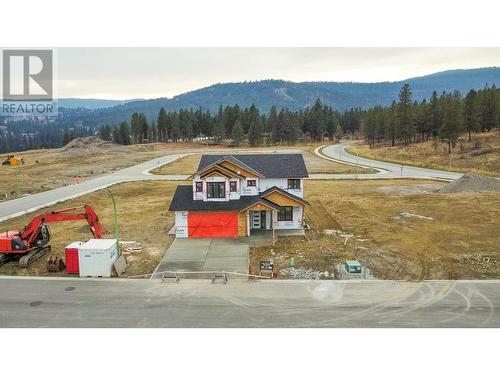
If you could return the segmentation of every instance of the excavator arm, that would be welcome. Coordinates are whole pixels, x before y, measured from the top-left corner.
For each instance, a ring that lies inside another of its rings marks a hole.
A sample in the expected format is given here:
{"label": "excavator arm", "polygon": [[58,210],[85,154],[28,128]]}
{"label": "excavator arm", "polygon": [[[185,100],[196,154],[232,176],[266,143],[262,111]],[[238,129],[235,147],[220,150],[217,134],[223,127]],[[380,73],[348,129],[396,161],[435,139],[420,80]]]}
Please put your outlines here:
{"label": "excavator arm", "polygon": [[[56,222],[82,220],[86,220],[93,235],[97,239],[104,238],[105,232],[101,224],[97,215],[91,206],[87,205],[83,206],[63,209],[44,213],[32,219],[25,227],[19,236],[22,240],[31,245],[37,239],[44,224]],[[82,213],[80,209],[84,209]]]}

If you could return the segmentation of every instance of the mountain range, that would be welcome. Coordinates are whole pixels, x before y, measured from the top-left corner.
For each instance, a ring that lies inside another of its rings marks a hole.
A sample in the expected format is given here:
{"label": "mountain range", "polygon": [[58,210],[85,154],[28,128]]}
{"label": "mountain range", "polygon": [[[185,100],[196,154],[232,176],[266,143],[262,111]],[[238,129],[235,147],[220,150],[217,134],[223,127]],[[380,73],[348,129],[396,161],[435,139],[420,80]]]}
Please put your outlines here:
{"label": "mountain range", "polygon": [[295,82],[280,80],[266,80],[250,82],[221,83],[181,94],[171,98],[161,98],[144,100],[138,99],[121,101],[93,99],[60,99],[59,107],[68,108],[83,108],[92,110],[100,121],[114,121],[128,120],[132,112],[144,112],[150,117],[155,116],[162,106],[168,111],[193,108],[216,112],[220,106],[233,105],[237,104],[242,108],[248,107],[254,104],[262,111],[267,112],[274,105],[279,108],[288,108],[295,111],[312,105],[317,98],[339,111],[347,110],[354,107],[367,108],[377,105],[390,105],[393,100],[397,100],[399,91],[405,82],[411,86],[414,101],[429,98],[434,90],[438,92],[458,90],[464,95],[471,89],[480,89],[488,85],[500,86],[500,67],[490,67],[488,68],[450,70],[394,82],[365,83],[357,82]]}

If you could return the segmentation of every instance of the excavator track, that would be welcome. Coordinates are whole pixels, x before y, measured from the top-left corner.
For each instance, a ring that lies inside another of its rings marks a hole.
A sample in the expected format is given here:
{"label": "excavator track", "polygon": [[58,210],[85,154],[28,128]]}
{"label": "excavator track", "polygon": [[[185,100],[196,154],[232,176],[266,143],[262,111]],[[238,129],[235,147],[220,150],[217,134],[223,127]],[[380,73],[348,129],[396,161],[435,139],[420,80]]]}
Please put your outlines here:
{"label": "excavator track", "polygon": [[37,260],[47,254],[51,252],[51,248],[50,246],[46,246],[36,250],[33,250],[19,259],[19,266],[23,268],[27,268]]}
{"label": "excavator track", "polygon": [[10,258],[9,254],[0,254],[0,266],[8,262],[9,262]]}

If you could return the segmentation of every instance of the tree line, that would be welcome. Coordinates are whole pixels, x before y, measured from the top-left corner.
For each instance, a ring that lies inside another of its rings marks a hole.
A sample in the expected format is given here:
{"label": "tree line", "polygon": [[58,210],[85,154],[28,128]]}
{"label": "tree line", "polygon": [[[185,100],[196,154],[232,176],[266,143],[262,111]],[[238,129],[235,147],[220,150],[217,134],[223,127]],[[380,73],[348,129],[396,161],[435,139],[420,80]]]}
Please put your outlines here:
{"label": "tree line", "polygon": [[500,130],[500,90],[493,86],[477,90],[471,89],[463,98],[459,91],[449,92],[443,92],[439,95],[434,91],[431,97],[420,102],[412,100],[412,93],[409,85],[405,84],[400,91],[398,101],[394,101],[390,107],[376,106],[366,111],[362,117],[361,127],[363,135],[369,144],[373,146],[378,143],[402,144],[407,145],[413,142],[419,142],[432,139],[437,139],[448,144],[448,150],[451,154],[451,149],[455,146],[460,136],[465,132],[470,142],[474,132],[486,132],[495,129]]}
{"label": "tree line", "polygon": [[123,144],[140,143],[189,141],[194,140],[210,140],[218,144],[226,140],[231,140],[233,144],[237,146],[246,141],[249,145],[254,147],[265,144],[294,144],[300,139],[307,139],[315,141],[322,141],[327,137],[331,139],[335,137],[340,138],[344,132],[356,132],[360,127],[363,111],[355,109],[341,113],[324,104],[318,98],[312,106],[300,111],[291,111],[286,108],[278,110],[274,105],[268,114],[262,114],[255,105],[242,109],[237,105],[224,107],[220,106],[218,112],[214,115],[207,111],[193,109],[168,112],[162,107],[156,118],[148,120],[147,116],[143,113],[133,113],[129,122],[123,122],[115,126],[106,125],[101,127],[99,133],[101,138]]}

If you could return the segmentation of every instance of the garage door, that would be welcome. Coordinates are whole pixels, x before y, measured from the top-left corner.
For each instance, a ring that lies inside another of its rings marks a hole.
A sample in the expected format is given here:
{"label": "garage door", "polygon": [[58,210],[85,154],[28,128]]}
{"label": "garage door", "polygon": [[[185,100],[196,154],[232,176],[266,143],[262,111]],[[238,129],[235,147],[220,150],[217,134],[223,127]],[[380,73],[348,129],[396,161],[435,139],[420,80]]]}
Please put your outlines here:
{"label": "garage door", "polygon": [[236,237],[238,234],[238,217],[237,212],[188,212],[188,237]]}

